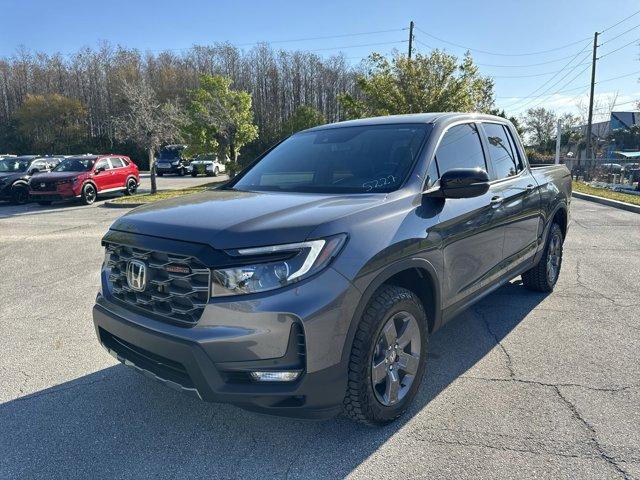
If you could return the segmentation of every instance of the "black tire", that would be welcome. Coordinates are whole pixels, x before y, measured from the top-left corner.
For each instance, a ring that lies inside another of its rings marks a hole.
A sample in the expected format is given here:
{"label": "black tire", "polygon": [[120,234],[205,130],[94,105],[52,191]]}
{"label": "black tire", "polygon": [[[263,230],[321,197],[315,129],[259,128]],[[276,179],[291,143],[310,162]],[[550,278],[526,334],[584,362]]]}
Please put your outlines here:
{"label": "black tire", "polygon": [[195,178],[195,177],[199,176],[198,175],[197,171],[192,171],[191,174],[191,176]]}
{"label": "black tire", "polygon": [[[344,414],[354,420],[371,425],[382,425],[392,422],[403,414],[411,404],[419,388],[425,368],[428,331],[426,315],[420,300],[412,291],[396,286],[384,285],[376,291],[364,310],[353,341],[348,368],[348,385],[343,404]],[[382,334],[383,329],[390,321],[403,313],[409,313],[416,320],[419,333],[420,352],[416,372],[404,396],[392,405],[384,405],[374,389],[373,365],[379,345],[378,340]]]}
{"label": "black tire", "polygon": [[81,197],[82,203],[86,205],[90,205],[94,203],[97,197],[97,192],[95,188],[90,182],[84,185],[82,190]]}
{"label": "black tire", "polygon": [[165,174],[162,172],[158,172],[155,174],[159,177],[161,177]]}
{"label": "black tire", "polygon": [[[553,223],[550,228],[542,257],[534,267],[522,274],[523,285],[528,289],[540,292],[551,292],[554,288],[559,276],[562,264],[563,242],[563,236],[561,228],[557,223]],[[549,270],[552,264],[555,264],[555,271],[552,275]]]}
{"label": "black tire", "polygon": [[29,201],[29,196],[28,189],[24,186],[14,186],[11,191],[11,203],[16,204],[25,204]]}
{"label": "black tire", "polygon": [[131,196],[135,194],[137,190],[138,186],[137,181],[133,178],[129,178],[127,181],[125,190],[124,191],[125,195]]}
{"label": "black tire", "polygon": [[42,206],[50,206],[52,203],[52,201],[38,201],[37,203]]}

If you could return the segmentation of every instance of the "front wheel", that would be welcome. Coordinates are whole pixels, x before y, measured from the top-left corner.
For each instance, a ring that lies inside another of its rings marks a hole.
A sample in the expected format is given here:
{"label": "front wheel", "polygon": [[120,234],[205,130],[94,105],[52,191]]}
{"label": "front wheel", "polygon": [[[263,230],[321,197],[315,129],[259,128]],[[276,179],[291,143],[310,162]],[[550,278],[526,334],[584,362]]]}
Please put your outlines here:
{"label": "front wheel", "polygon": [[557,223],[552,223],[543,254],[537,265],[522,274],[522,278],[524,286],[531,290],[542,292],[551,292],[557,282],[561,268],[563,251],[563,236],[561,228]]}
{"label": "front wheel", "polygon": [[94,203],[97,197],[97,192],[95,188],[92,184],[89,183],[84,186],[82,190],[81,197],[82,202],[86,205],[90,205]]}
{"label": "front wheel", "polygon": [[29,194],[27,188],[22,186],[12,187],[11,196],[11,202],[14,204],[23,204],[27,203],[29,198]]}
{"label": "front wheel", "polygon": [[421,302],[413,292],[397,286],[384,285],[374,294],[364,311],[356,332],[351,352],[348,370],[348,385],[343,404],[345,414],[356,421],[373,425],[384,425],[396,419],[406,411],[417,393],[425,368],[428,331],[426,316]]}

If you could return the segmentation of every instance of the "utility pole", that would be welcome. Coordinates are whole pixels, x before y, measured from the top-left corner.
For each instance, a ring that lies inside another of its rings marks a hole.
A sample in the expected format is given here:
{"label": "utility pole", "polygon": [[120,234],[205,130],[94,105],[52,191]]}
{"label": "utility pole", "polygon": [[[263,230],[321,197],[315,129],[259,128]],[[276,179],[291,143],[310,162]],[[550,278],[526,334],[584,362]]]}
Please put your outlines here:
{"label": "utility pole", "polygon": [[414,22],[410,20],[409,32],[408,53],[408,59],[411,60],[412,56],[413,38]]}
{"label": "utility pole", "polygon": [[586,158],[588,163],[592,158],[592,138],[591,140],[592,128],[593,112],[594,96],[595,76],[596,72],[597,48],[598,32],[594,32],[592,64],[592,69],[590,91],[588,118],[586,141]]}
{"label": "utility pole", "polygon": [[558,118],[557,125],[557,131],[555,158],[555,164],[559,164],[560,162],[560,152],[561,144],[562,126],[561,122]]}

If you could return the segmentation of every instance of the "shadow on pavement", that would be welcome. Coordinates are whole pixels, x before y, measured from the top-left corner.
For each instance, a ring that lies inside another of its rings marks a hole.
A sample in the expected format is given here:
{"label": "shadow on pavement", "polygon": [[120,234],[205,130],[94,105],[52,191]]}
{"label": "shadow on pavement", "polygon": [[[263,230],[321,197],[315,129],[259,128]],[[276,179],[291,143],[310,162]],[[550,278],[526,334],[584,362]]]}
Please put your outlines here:
{"label": "shadow on pavement", "polygon": [[511,282],[433,335],[430,341],[429,367],[420,392],[410,412],[398,422],[382,428],[365,427],[341,417],[322,422],[304,421],[258,415],[229,406],[203,403],[165,388],[119,365],[77,379],[0,405],[0,478],[106,478],[191,477],[236,478],[306,477],[331,478],[344,477],[368,458],[450,384],[476,364],[530,312],[545,298]]}

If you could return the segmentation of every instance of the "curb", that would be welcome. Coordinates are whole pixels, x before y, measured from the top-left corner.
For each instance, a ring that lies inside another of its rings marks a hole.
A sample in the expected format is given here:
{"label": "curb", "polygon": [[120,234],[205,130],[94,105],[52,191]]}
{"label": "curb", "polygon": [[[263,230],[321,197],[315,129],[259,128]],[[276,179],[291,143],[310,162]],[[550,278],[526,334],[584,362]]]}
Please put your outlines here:
{"label": "curb", "polygon": [[573,197],[597,203],[615,208],[631,212],[640,214],[640,205],[635,205],[620,201],[614,200],[574,191],[572,194]]}
{"label": "curb", "polygon": [[102,207],[107,208],[121,209],[124,208],[133,208],[145,205],[147,205],[147,203],[116,203],[113,201],[107,201],[102,204]]}

